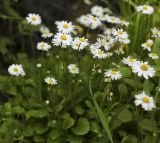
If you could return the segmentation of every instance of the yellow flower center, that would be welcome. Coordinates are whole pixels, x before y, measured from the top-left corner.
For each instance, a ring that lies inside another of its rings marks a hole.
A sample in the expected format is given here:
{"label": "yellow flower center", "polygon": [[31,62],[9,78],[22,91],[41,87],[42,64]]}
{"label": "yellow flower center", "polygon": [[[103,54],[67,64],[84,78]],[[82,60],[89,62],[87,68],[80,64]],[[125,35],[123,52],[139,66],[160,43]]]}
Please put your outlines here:
{"label": "yellow flower center", "polygon": [[83,38],[79,38],[80,41],[83,42],[86,40]]}
{"label": "yellow flower center", "polygon": [[69,27],[69,25],[68,24],[64,24],[63,27],[64,29],[68,29]]}
{"label": "yellow flower center", "polygon": [[132,63],[134,62],[134,59],[129,59],[129,62]]}
{"label": "yellow flower center", "polygon": [[122,35],[123,33],[123,31],[121,30],[117,32],[119,33],[117,34]]}
{"label": "yellow flower center", "polygon": [[45,46],[44,42],[42,45],[41,43],[41,45],[42,50]]}
{"label": "yellow flower center", "polygon": [[143,10],[148,10],[148,6],[143,6]]}
{"label": "yellow flower center", "polygon": [[94,17],[93,15],[92,20],[97,21],[97,17]]}
{"label": "yellow flower center", "polygon": [[103,53],[100,49],[98,52],[99,55],[102,55]]}
{"label": "yellow flower center", "polygon": [[149,103],[149,98],[148,97],[144,97],[143,100],[144,103]]}
{"label": "yellow flower center", "polygon": [[147,44],[146,42],[146,45],[147,47],[151,47],[152,44],[148,42]]}
{"label": "yellow flower center", "polygon": [[38,19],[34,16],[32,16],[32,21],[36,21]]}
{"label": "yellow flower center", "polygon": [[18,72],[18,68],[13,68],[14,73],[15,72]]}
{"label": "yellow flower center", "polygon": [[116,70],[112,70],[111,72],[114,76],[117,72]]}
{"label": "yellow flower center", "polygon": [[115,21],[117,19],[115,18],[111,18],[112,21]]}
{"label": "yellow flower center", "polygon": [[62,35],[60,38],[63,40],[67,40],[67,39],[66,35]]}
{"label": "yellow flower center", "polygon": [[76,67],[73,67],[72,70],[74,73],[76,71]]}
{"label": "yellow flower center", "polygon": [[147,71],[148,69],[148,65],[146,64],[142,64],[140,68],[144,71]]}

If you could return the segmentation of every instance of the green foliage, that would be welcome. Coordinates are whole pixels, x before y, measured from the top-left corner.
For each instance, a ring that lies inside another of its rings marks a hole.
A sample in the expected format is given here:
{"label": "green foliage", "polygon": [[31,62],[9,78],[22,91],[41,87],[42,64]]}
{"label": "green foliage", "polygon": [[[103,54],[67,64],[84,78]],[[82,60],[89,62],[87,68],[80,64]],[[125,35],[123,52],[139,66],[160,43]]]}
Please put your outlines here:
{"label": "green foliage", "polygon": [[[112,46],[110,50],[114,54],[110,58],[102,59],[93,58],[88,46],[82,51],[76,51],[69,47],[65,48],[53,46],[50,40],[41,39],[39,29],[41,25],[35,26],[28,24],[22,14],[17,12],[18,1],[6,0],[0,2],[0,17],[2,24],[0,38],[0,54],[1,56],[0,69],[0,143],[156,143],[160,142],[160,118],[159,114],[160,104],[159,96],[160,90],[160,63],[159,59],[152,59],[148,57],[148,53],[142,49],[141,44],[152,37],[150,29],[154,27],[160,28],[160,12],[159,8],[160,4],[159,0],[118,0],[103,0],[99,3],[105,6],[104,10],[109,14],[116,15],[130,22],[128,26],[104,23],[100,28],[94,31],[80,26],[81,31],[77,36],[88,38],[94,44],[97,34],[100,38],[102,31],[109,27],[113,27],[117,29],[123,28],[128,32],[130,41],[129,45],[118,43]],[[146,61],[153,66],[156,71],[155,77],[147,79],[140,77],[135,74],[130,66],[123,64],[122,59],[128,56],[132,56],[141,61]],[[140,106],[135,106],[135,95],[142,91],[148,95],[152,96],[156,107],[151,111],[146,111]],[[23,77],[15,77],[8,74],[7,67],[14,63],[23,65],[26,75]],[[136,6],[150,3],[155,8],[155,12],[151,15],[144,15],[136,11]],[[119,71],[122,75],[122,79],[115,81],[103,76],[106,69],[113,69]],[[52,47],[47,53],[36,50],[36,41],[47,41]],[[155,36],[152,51],[160,57],[160,38]],[[76,75],[69,72],[67,66],[72,63],[77,64],[79,68],[80,73]],[[53,76],[57,79],[57,85],[49,85],[44,82],[44,77]],[[84,2],[92,5],[96,1],[89,0]],[[124,54],[115,54],[121,51],[122,49]],[[43,67],[37,67],[37,64],[41,64]],[[50,29],[54,31],[54,25]]]}

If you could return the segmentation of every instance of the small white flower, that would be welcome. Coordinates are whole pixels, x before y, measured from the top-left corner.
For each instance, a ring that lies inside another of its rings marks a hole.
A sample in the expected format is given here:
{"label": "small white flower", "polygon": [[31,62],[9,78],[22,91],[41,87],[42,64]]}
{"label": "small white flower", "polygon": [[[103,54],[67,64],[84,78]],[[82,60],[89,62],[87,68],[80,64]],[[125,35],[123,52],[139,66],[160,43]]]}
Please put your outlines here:
{"label": "small white flower", "polygon": [[143,92],[135,96],[135,105],[137,106],[141,105],[142,108],[146,111],[151,111],[154,107],[155,109],[155,105],[154,102],[153,97],[151,97],[145,94],[147,93]]}
{"label": "small white flower", "polygon": [[48,104],[51,102],[48,100],[46,100],[45,103]]}
{"label": "small white flower", "polygon": [[120,19],[114,16],[110,16],[107,18],[107,22],[115,24],[119,24],[120,23]]}
{"label": "small white flower", "polygon": [[22,65],[14,64],[10,66],[9,66],[8,70],[9,74],[13,75],[14,76],[24,76],[25,74],[25,73],[23,69]]}
{"label": "small white flower", "polygon": [[72,48],[76,50],[80,50],[79,51],[83,49],[89,45],[88,40],[88,39],[83,38],[85,37],[78,38],[80,37],[76,37],[72,43]]}
{"label": "small white flower", "polygon": [[87,17],[88,15],[89,23],[89,28],[94,29],[98,28],[101,24],[101,22],[99,18],[95,16],[88,14]]}
{"label": "small white flower", "polygon": [[51,47],[52,46],[45,42],[38,42],[37,45],[37,49],[43,51],[48,51]]}
{"label": "small white flower", "polygon": [[122,25],[128,26],[129,24],[130,23],[122,19],[120,21],[121,26]]}
{"label": "small white flower", "polygon": [[110,38],[105,36],[102,38],[97,38],[97,42],[94,44],[95,46],[100,48],[101,47],[105,47],[103,48],[107,51],[110,50],[111,46],[113,46],[114,42],[114,40],[111,36]]}
{"label": "small white flower", "polygon": [[107,56],[105,52],[103,50],[99,49],[95,49],[94,53],[93,53],[95,58],[96,57],[99,59],[105,59]]}
{"label": "small white flower", "polygon": [[28,17],[26,17],[27,24],[28,23],[30,23],[32,25],[37,25],[41,24],[41,18],[39,14],[30,13],[29,12]]}
{"label": "small white flower", "polygon": [[41,68],[42,66],[42,64],[38,63],[37,66],[37,68]]}
{"label": "small white flower", "polygon": [[89,19],[87,15],[83,15],[77,19],[78,22],[83,25],[87,27],[89,27]]}
{"label": "small white flower", "polygon": [[108,14],[103,14],[105,15],[100,16],[100,20],[103,21],[108,21],[106,20],[110,17],[109,16]]}
{"label": "small white flower", "polygon": [[57,26],[59,32],[61,33],[68,34],[69,33],[73,33],[74,31],[74,27],[71,22],[63,21],[56,21],[55,23]]}
{"label": "small white flower", "polygon": [[44,79],[44,83],[45,82],[49,85],[56,85],[57,84],[57,80],[55,78],[51,77],[47,77]]}
{"label": "small white flower", "polygon": [[70,73],[75,74],[79,74],[79,67],[78,69],[77,65],[73,64],[69,64],[71,65],[68,65],[68,69]]}
{"label": "small white flower", "polygon": [[49,29],[48,27],[43,25],[43,27],[42,25],[39,30],[42,34],[43,33],[50,30]]}
{"label": "small white flower", "polygon": [[136,60],[137,59],[131,58],[129,55],[127,58],[123,58],[122,63],[127,65],[131,67],[135,64]]}
{"label": "small white flower", "polygon": [[128,36],[127,32],[126,32],[122,29],[117,29],[119,30],[113,29],[112,33],[115,37],[118,41],[119,39],[119,42],[126,44],[129,44],[130,43],[130,39],[129,41]]}
{"label": "small white flower", "polygon": [[135,63],[132,67],[132,69],[133,73],[137,73],[139,77],[143,77],[142,76],[146,79],[149,79],[147,78],[151,77],[155,76],[155,72],[156,72],[154,68],[149,65],[148,66],[148,62],[141,62],[139,61]]}
{"label": "small white flower", "polygon": [[145,14],[149,15],[153,13],[154,12],[154,8],[152,6],[146,5],[141,5],[137,7],[137,11],[142,13]]}
{"label": "small white flower", "polygon": [[154,53],[149,53],[149,57],[151,57],[153,59],[159,59],[159,58],[158,54]]}
{"label": "small white flower", "polygon": [[142,48],[147,50],[150,51],[151,51],[151,49],[153,45],[153,40],[149,39],[148,39],[146,43],[144,43],[140,46],[144,47]]}
{"label": "small white flower", "polygon": [[113,28],[106,28],[104,32],[104,34],[108,36],[109,38],[112,34],[113,30]]}
{"label": "small white flower", "polygon": [[152,35],[152,37],[160,37],[160,31],[155,27],[151,29]]}
{"label": "small white flower", "polygon": [[100,6],[96,5],[92,7],[91,10],[91,14],[97,16],[97,17],[101,17],[104,13],[104,8]]}
{"label": "small white flower", "polygon": [[52,43],[56,46],[62,46],[63,48],[67,48],[66,47],[71,45],[72,39],[71,35],[68,34],[58,33],[54,36],[54,39],[52,39]]}
{"label": "small white flower", "polygon": [[106,70],[105,74],[104,72],[105,77],[111,78],[113,80],[117,80],[122,78],[122,74],[120,73],[121,72],[114,69],[108,69],[110,70]]}

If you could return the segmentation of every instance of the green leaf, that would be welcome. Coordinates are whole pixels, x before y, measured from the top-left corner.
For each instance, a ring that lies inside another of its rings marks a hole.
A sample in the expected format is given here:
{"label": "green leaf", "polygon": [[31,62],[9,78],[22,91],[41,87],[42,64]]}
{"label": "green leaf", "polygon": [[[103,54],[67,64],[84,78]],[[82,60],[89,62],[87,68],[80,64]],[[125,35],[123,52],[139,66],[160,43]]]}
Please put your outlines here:
{"label": "green leaf", "polygon": [[132,120],[132,116],[131,112],[127,109],[122,110],[120,113],[119,113],[117,118],[122,122],[128,122]]}
{"label": "green leaf", "polygon": [[125,136],[122,140],[121,143],[138,143],[138,140],[135,136],[131,135],[127,135],[129,136]]}
{"label": "green leaf", "polygon": [[74,112],[80,115],[82,115],[84,112],[83,108],[81,106],[77,106],[74,108]]}
{"label": "green leaf", "polygon": [[12,112],[16,114],[19,114],[24,113],[25,110],[23,110],[25,109],[19,106],[16,106],[12,108]]}
{"label": "green leaf", "polygon": [[52,129],[52,130],[49,135],[50,139],[52,140],[56,140],[62,133],[63,132],[59,129]]}
{"label": "green leaf", "polygon": [[75,122],[73,118],[69,117],[65,119],[64,120],[62,124],[62,125],[64,129],[68,129],[72,127],[73,126]]}
{"label": "green leaf", "polygon": [[156,130],[156,122],[154,120],[148,119],[144,119],[140,121],[139,124],[140,128],[141,128],[148,131],[152,132]]}
{"label": "green leaf", "polygon": [[38,143],[44,143],[45,142],[45,138],[41,136],[36,136],[38,135],[34,136],[34,141]]}
{"label": "green leaf", "polygon": [[32,117],[38,118],[42,118],[48,116],[49,112],[47,109],[41,109],[39,110],[33,110],[27,111],[26,116],[27,120]]}
{"label": "green leaf", "polygon": [[24,136],[32,136],[34,131],[33,128],[33,126],[31,125],[29,125],[25,127],[23,131]]}
{"label": "green leaf", "polygon": [[77,127],[72,128],[72,132],[76,134],[77,135],[84,135],[88,133],[90,129],[89,123],[87,119],[85,118],[80,118],[78,121],[77,125],[75,126]]}
{"label": "green leaf", "polygon": [[27,120],[32,117],[38,117],[38,113],[37,110],[31,110],[26,112],[26,116]]}
{"label": "green leaf", "polygon": [[70,134],[66,140],[67,141],[70,143],[82,143],[83,141],[83,140],[82,136],[71,135]]}
{"label": "green leaf", "polygon": [[101,122],[105,130],[107,135],[108,135],[108,137],[111,142],[112,143],[113,143],[113,141],[109,127],[108,121],[101,109],[97,103],[94,97],[93,98],[93,93],[92,92],[90,82],[89,84],[89,88],[94,104],[96,109]]}
{"label": "green leaf", "polygon": [[144,90],[146,94],[150,94],[151,90],[154,88],[154,84],[148,80],[145,80],[143,84],[143,90]]}
{"label": "green leaf", "polygon": [[127,67],[122,67],[119,69],[123,76],[126,77],[130,77],[132,72],[131,73],[131,69]]}
{"label": "green leaf", "polygon": [[90,125],[90,130],[95,133],[99,133],[100,129],[99,125],[95,122],[91,122]]}
{"label": "green leaf", "polygon": [[118,87],[120,94],[125,95],[127,95],[128,91],[128,90],[125,84],[120,84]]}
{"label": "green leaf", "polygon": [[48,129],[45,124],[39,123],[37,123],[34,127],[34,131],[38,134],[42,134],[48,130]]}

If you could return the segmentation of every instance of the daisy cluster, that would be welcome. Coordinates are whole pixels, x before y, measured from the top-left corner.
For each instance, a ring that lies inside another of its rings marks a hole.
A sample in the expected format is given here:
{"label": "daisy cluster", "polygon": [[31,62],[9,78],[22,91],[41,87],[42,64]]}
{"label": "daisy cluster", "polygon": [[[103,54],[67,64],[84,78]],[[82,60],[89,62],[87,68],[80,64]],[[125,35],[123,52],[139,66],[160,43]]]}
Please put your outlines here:
{"label": "daisy cluster", "polygon": [[[156,70],[150,61],[159,59],[159,55],[154,52],[154,44],[156,38],[160,37],[160,30],[155,27],[151,29],[147,40],[142,43],[140,49],[147,53],[150,60],[143,59],[143,57],[134,56],[130,52],[130,55],[126,56],[129,50],[131,42],[131,35],[127,31],[130,24],[128,21],[110,14],[103,7],[96,5],[91,8],[90,13],[80,16],[77,20],[80,25],[76,25],[71,22],[65,21],[56,21],[55,26],[58,33],[52,33],[49,28],[41,24],[42,21],[40,16],[37,14],[29,14],[26,18],[27,23],[33,25],[40,25],[40,30],[41,36],[43,40],[37,43],[36,50],[48,52],[48,55],[53,53],[49,51],[55,51],[55,49],[67,49],[81,55],[82,51],[84,55],[89,57],[92,61],[96,61],[93,65],[92,71],[95,75],[96,72],[101,75],[102,75],[104,80],[107,84],[114,81],[122,82],[126,75],[121,71],[121,67],[127,67],[131,72],[132,76],[138,78],[142,80],[147,80],[156,76]],[[155,108],[154,98],[148,95],[143,91],[142,93],[135,95],[135,106],[141,106],[145,111],[149,111]],[[67,70],[74,77],[84,72],[78,62],[72,61],[73,62],[63,66],[61,70]],[[14,76],[24,76],[25,74],[22,65],[13,64],[8,68],[9,73]],[[136,8],[138,14],[142,14],[151,15],[154,11],[153,7],[148,5],[141,5]],[[52,76],[47,76],[44,78],[44,82],[51,86],[60,83],[55,79],[59,79]],[[83,26],[82,29],[87,31],[92,30],[98,31],[98,36],[92,39],[90,35],[86,34],[79,33],[81,26]],[[42,66],[39,62],[36,68],[41,68]],[[59,54],[55,58],[59,59]],[[79,31],[77,30],[79,26]],[[79,57],[77,56],[75,59]]]}

